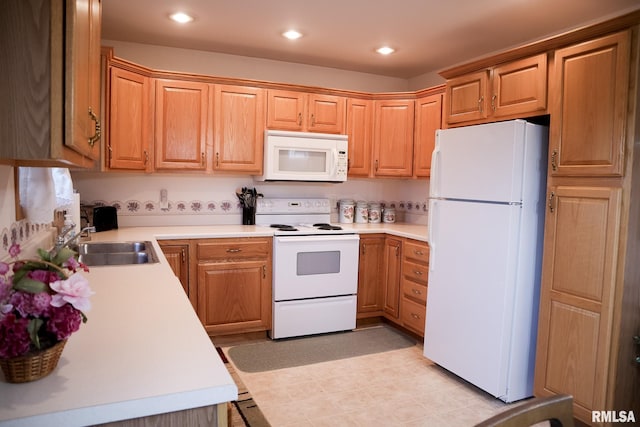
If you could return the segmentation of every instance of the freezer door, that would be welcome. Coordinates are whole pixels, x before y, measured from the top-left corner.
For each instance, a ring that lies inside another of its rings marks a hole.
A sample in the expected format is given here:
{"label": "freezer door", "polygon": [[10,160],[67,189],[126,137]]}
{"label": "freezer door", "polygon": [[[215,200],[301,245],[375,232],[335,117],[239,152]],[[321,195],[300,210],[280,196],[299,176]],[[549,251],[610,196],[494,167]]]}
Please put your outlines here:
{"label": "freezer door", "polygon": [[[491,394],[504,400],[514,400],[507,393],[510,378],[521,378],[509,372],[513,357],[529,357],[530,348],[511,349],[511,337],[518,276],[519,231],[522,206],[437,200],[430,200],[430,264],[424,348],[424,356]],[[525,385],[525,394],[531,395],[532,389],[531,385]],[[533,359],[529,365],[533,368]]]}
{"label": "freezer door", "polygon": [[[541,127],[519,120],[441,130],[436,132],[436,146],[433,152],[430,187],[430,197],[507,202],[522,202],[525,166],[525,153],[528,157],[527,162],[533,161],[533,168],[536,173],[536,179],[539,179],[540,157],[545,149],[542,140],[529,138],[526,144],[534,144],[536,147],[525,147],[526,131]],[[539,159],[530,159],[531,155]]]}

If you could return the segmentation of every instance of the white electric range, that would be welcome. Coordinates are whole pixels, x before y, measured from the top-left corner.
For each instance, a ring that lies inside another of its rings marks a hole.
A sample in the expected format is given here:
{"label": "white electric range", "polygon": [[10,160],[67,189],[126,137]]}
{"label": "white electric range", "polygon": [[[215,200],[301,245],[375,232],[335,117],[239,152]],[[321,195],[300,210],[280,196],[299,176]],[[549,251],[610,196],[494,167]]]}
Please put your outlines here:
{"label": "white electric range", "polygon": [[307,199],[303,198],[279,199],[261,198],[256,203],[256,225],[275,228],[273,250],[273,321],[270,336],[275,339],[355,329],[356,324],[357,288],[359,251],[359,235],[353,232],[344,230],[338,225],[330,224],[331,207],[329,199]]}

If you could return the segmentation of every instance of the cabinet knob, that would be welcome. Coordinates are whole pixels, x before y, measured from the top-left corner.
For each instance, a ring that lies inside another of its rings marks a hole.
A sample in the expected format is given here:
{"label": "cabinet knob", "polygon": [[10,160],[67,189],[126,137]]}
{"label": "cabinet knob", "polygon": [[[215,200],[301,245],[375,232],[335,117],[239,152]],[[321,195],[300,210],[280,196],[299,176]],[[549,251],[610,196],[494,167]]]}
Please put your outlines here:
{"label": "cabinet knob", "polygon": [[417,314],[413,313],[411,313],[411,317],[412,317],[417,320],[421,319],[419,318],[421,317]]}
{"label": "cabinet knob", "polygon": [[420,290],[413,288],[412,287],[412,292],[416,295],[421,295],[422,292]]}
{"label": "cabinet knob", "polygon": [[238,248],[230,248],[225,251],[228,253],[238,253],[242,251],[242,249]]}
{"label": "cabinet knob", "polygon": [[424,275],[423,274],[423,272],[418,270],[414,270],[414,274],[418,276]]}
{"label": "cabinet knob", "polygon": [[552,152],[551,157],[551,163],[552,171],[557,171],[557,159],[558,151],[554,149]]}

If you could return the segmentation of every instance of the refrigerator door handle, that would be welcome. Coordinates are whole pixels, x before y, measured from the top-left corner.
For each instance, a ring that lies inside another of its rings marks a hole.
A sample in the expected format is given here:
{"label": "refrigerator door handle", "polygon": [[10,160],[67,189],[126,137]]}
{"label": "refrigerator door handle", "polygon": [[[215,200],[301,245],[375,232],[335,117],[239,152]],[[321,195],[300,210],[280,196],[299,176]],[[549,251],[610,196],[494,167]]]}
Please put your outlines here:
{"label": "refrigerator door handle", "polygon": [[435,199],[431,199],[429,202],[428,231],[429,258],[429,268],[430,276],[434,269],[436,253],[436,247],[434,235],[435,226],[437,225],[437,215],[438,201]]}
{"label": "refrigerator door handle", "polygon": [[440,148],[438,140],[438,135],[436,135],[436,144],[434,150],[432,154],[430,176],[430,197],[439,197],[440,189],[440,178],[439,180],[440,169],[441,155]]}

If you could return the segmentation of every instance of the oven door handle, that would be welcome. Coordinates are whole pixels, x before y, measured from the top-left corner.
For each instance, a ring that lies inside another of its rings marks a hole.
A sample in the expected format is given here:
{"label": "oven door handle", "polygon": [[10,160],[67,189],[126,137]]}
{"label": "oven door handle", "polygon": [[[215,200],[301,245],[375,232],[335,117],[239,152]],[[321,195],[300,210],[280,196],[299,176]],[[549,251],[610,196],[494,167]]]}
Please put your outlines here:
{"label": "oven door handle", "polygon": [[338,241],[350,241],[359,240],[359,234],[342,234],[340,235],[316,235],[294,236],[276,236],[275,238],[277,243],[290,243],[309,242]]}

